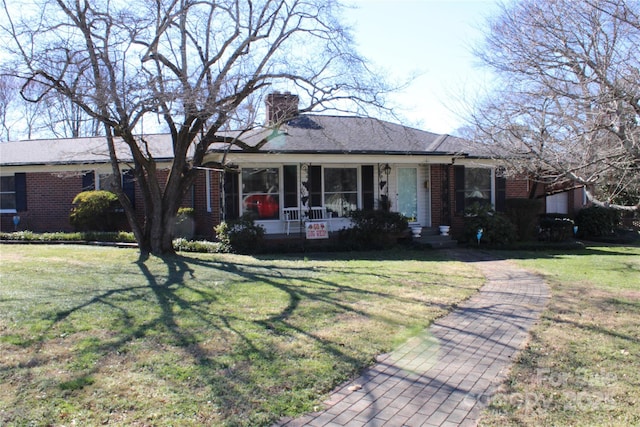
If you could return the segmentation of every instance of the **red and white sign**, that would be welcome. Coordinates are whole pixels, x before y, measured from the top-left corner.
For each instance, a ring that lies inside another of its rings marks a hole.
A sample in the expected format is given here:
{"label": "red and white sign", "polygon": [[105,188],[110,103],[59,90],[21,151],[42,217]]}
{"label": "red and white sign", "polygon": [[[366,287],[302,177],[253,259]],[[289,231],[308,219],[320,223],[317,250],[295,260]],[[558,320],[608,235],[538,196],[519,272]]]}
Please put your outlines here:
{"label": "red and white sign", "polygon": [[308,222],[305,227],[306,231],[306,239],[329,239],[328,231],[327,222]]}

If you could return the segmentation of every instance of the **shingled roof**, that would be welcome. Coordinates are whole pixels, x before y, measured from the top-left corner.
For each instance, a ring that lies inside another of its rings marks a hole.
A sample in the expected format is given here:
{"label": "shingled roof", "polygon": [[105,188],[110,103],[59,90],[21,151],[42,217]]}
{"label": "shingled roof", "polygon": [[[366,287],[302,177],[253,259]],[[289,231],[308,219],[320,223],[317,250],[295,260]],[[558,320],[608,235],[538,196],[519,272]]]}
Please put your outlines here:
{"label": "shingled roof", "polygon": [[[372,118],[302,114],[277,128],[260,127],[245,133],[233,132],[220,133],[221,137],[230,140],[237,136],[242,142],[231,146],[232,151],[246,150],[260,153],[333,154],[436,155],[459,155],[473,157],[488,157],[480,145],[457,137],[429,132]],[[105,137],[35,140],[0,143],[0,165],[88,164],[109,162]],[[169,134],[144,135],[156,160],[170,160],[172,156],[172,144]],[[229,143],[215,143],[210,148],[211,153],[229,150]],[[117,143],[121,161],[131,160],[125,145]]]}
{"label": "shingled roof", "polygon": [[[242,134],[230,132],[225,135],[230,138],[237,137],[250,148],[262,153],[307,153],[369,154],[462,155],[484,157],[481,147],[464,139],[444,134],[438,134],[409,127],[373,118],[304,114],[297,117],[276,128],[260,128]],[[225,144],[218,144],[211,147],[211,151],[223,150],[229,147]],[[232,150],[242,150],[241,144],[237,144]]]}

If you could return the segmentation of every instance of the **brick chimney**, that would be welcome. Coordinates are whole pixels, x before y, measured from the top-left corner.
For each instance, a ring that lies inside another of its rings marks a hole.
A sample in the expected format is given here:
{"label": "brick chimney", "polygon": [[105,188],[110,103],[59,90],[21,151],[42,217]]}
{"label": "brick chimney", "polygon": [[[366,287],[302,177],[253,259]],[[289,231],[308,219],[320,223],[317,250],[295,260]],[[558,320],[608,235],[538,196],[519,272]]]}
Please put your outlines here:
{"label": "brick chimney", "polygon": [[266,102],[266,108],[267,124],[274,124],[282,122],[295,117],[299,114],[298,107],[299,99],[298,95],[295,95],[288,92],[281,93],[276,91],[267,95]]}

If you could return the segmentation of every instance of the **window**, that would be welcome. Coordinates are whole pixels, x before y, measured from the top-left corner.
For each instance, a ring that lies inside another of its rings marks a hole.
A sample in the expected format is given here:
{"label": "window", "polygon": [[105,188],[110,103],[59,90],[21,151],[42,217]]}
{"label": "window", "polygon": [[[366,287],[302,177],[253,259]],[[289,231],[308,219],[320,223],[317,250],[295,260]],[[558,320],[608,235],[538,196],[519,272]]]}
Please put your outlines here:
{"label": "window", "polygon": [[[122,179],[121,183],[123,192],[129,199],[132,206],[135,207],[135,177],[132,169],[122,170]],[[94,182],[94,188],[96,189],[114,192],[115,189],[114,174],[99,174],[97,182]]]}
{"label": "window", "polygon": [[485,168],[465,168],[465,206],[470,206],[475,203],[486,204],[491,204],[491,169]]}
{"label": "window", "polygon": [[351,212],[357,209],[358,203],[358,176],[356,168],[324,168],[324,205],[329,213],[334,213],[339,217],[345,217]]}
{"label": "window", "polygon": [[83,173],[82,178],[82,191],[88,191],[95,190],[95,171],[87,171]]}
{"label": "window", "polygon": [[563,192],[552,195],[546,197],[546,213],[564,214],[568,214],[569,210],[569,203],[568,192]]}
{"label": "window", "polygon": [[[493,170],[489,168],[476,168],[460,166],[454,166],[455,190],[455,212],[462,213],[464,209],[476,203],[491,205],[494,201],[493,188]],[[495,204],[500,205],[495,208],[502,208],[505,193],[503,185],[499,189],[501,193],[496,195]],[[505,184],[502,178],[500,184]]]}
{"label": "window", "polygon": [[26,173],[15,173],[17,174],[2,176],[0,178],[0,212],[11,213],[23,211],[27,211],[26,186]]}
{"label": "window", "polygon": [[0,179],[0,211],[5,212],[16,212],[15,182],[15,176],[2,176]]}
{"label": "window", "polygon": [[250,212],[254,214],[257,219],[279,219],[279,168],[248,168],[242,170],[242,190],[243,212]]}

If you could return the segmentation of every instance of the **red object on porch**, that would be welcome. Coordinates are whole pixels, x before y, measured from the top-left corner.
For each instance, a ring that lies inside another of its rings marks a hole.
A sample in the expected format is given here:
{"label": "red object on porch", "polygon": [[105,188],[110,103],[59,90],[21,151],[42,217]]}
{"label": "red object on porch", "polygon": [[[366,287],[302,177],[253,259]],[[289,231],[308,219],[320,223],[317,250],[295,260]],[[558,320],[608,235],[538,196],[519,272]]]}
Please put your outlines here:
{"label": "red object on porch", "polygon": [[244,200],[245,210],[251,210],[258,213],[259,219],[278,218],[279,206],[278,201],[273,196],[261,194],[248,195]]}

